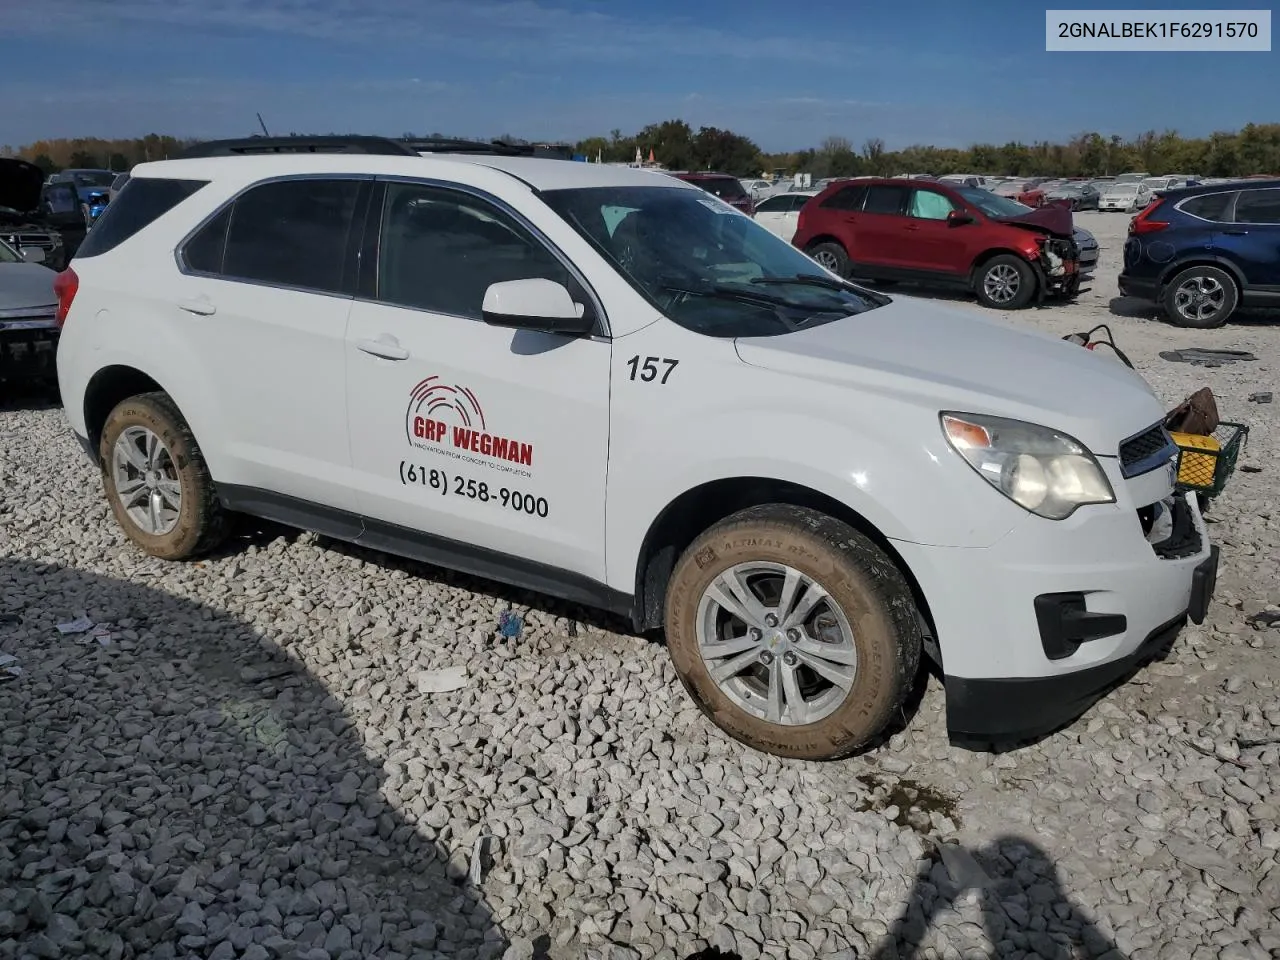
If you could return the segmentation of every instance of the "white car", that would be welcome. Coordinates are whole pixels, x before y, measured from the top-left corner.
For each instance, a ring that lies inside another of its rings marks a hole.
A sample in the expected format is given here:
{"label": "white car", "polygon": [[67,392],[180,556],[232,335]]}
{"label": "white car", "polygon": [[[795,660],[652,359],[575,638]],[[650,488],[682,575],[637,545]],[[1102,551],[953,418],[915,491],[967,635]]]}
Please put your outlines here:
{"label": "white car", "polygon": [[796,231],[800,209],[818,193],[811,190],[777,194],[757,202],[755,209],[755,220],[784,241],[790,242]]}
{"label": "white car", "polygon": [[234,510],[618,612],[639,631],[660,629],[689,696],[726,733],[765,752],[806,759],[840,757],[873,742],[900,713],[925,651],[944,671],[949,731],[960,741],[1010,741],[1059,727],[1191,620],[1204,620],[1218,562],[1194,498],[1174,492],[1174,452],[1159,399],[1132,369],[1062,340],[915,298],[892,298],[842,281],[750,219],[695,186],[652,171],[487,153],[421,156],[369,137],[348,151],[243,155],[206,143],[191,158],[140,164],[57,283],[61,336],[56,368],[69,426],[102,473],[106,498],[121,528],[146,553],[177,561],[218,545]]}
{"label": "white car", "polygon": [[1106,187],[1101,191],[1099,199],[1099,211],[1116,211],[1131,212],[1145,208],[1152,200],[1152,189],[1144,182],[1117,182]]}

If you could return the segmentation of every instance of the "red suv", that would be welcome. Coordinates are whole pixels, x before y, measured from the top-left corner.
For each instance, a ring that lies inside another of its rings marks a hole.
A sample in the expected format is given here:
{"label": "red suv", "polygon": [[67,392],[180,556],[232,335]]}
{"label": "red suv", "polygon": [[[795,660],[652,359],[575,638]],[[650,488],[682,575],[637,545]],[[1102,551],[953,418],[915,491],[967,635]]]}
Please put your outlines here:
{"label": "red suv", "polygon": [[680,179],[687,181],[722,199],[746,215],[754,217],[754,202],[737,178],[727,174],[711,172],[680,172],[673,175]]}
{"label": "red suv", "polygon": [[900,179],[862,179],[833,183],[803,206],[792,243],[825,267],[841,276],[887,281],[910,280],[970,288],[985,306],[1002,309],[1019,309],[1048,295],[1075,295],[1080,284],[1071,210],[1054,205],[1034,209],[980,188]]}

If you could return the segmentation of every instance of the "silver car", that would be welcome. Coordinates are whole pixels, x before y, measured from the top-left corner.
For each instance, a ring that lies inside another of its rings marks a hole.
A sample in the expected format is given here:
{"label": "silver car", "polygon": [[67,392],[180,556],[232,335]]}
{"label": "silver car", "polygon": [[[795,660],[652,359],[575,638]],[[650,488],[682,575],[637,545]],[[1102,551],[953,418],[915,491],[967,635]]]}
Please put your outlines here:
{"label": "silver car", "polygon": [[5,242],[0,241],[0,381],[52,381],[56,376],[55,363],[58,328],[56,320],[57,300],[53,285],[56,274],[52,269],[38,263],[30,262]]}

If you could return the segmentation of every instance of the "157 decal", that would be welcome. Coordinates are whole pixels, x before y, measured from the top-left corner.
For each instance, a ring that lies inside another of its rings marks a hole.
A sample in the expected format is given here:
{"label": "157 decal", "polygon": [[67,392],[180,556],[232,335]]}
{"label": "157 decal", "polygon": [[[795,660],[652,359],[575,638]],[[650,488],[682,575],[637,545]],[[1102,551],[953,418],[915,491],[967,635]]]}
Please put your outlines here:
{"label": "157 decal", "polygon": [[455,495],[482,503],[490,503],[541,518],[547,518],[549,511],[547,499],[505,487],[500,487],[435,468],[429,468],[402,459],[399,466],[400,478],[403,485],[421,486],[439,492],[442,496]]}

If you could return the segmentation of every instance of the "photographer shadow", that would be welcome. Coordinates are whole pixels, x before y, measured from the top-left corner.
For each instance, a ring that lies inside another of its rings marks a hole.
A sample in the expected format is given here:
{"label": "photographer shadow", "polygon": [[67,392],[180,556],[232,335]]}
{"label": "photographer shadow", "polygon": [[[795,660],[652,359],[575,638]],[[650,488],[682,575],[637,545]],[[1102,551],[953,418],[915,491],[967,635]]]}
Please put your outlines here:
{"label": "photographer shadow", "polygon": [[[1096,927],[1065,891],[1057,869],[1049,854],[1033,842],[1021,837],[1005,836],[972,852],[951,844],[939,845],[928,865],[918,873],[903,914],[896,920],[882,944],[870,955],[876,960],[900,960],[935,955],[928,942],[932,933],[964,925],[961,908],[967,896],[975,896],[981,909],[983,933],[991,948],[991,960],[1026,957],[1044,960],[1073,960],[1079,958],[1125,959],[1113,940]],[[977,944],[949,942],[949,946],[968,958],[974,955]]]}
{"label": "photographer shadow", "polygon": [[[323,684],[275,643],[223,611],[137,583],[20,559],[0,558],[0,652],[15,657],[23,673],[0,684],[0,956],[245,960],[452,957],[479,960],[500,956],[508,945],[480,893],[467,883],[469,850],[452,852],[421,832],[385,800],[382,758],[367,756],[359,732]],[[82,613],[113,631],[104,643],[89,632],[60,635],[56,626]],[[419,772],[421,795],[431,797],[433,770]]]}

